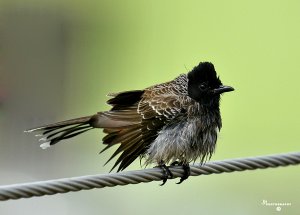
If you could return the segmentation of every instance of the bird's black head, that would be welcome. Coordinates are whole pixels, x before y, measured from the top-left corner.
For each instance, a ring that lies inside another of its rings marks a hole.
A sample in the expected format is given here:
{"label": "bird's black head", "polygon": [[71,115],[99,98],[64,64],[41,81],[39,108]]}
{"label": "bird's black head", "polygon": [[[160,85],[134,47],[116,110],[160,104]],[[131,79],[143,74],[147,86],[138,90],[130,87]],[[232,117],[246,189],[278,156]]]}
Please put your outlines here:
{"label": "bird's black head", "polygon": [[220,95],[225,92],[233,91],[234,89],[229,86],[224,86],[217,75],[213,64],[209,62],[202,62],[197,66],[193,68],[193,70],[188,73],[188,94],[191,98],[195,100],[201,104],[210,106],[219,104]]}

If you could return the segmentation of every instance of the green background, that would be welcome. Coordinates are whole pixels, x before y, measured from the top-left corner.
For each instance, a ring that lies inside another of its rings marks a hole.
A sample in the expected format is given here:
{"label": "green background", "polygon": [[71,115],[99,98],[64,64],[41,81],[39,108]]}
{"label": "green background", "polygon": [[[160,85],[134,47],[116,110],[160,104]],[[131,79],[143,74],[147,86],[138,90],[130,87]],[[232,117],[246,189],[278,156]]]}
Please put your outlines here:
{"label": "green background", "polygon": [[[300,101],[299,97],[300,39],[300,1],[232,1],[87,1],[26,1],[2,2],[2,9],[16,7],[37,8],[41,11],[58,11],[66,16],[70,22],[70,32],[68,40],[63,98],[64,103],[58,116],[48,122],[92,114],[108,108],[105,104],[107,93],[133,89],[141,89],[157,83],[168,81],[190,70],[201,61],[212,61],[224,84],[234,86],[235,91],[222,96],[221,107],[223,125],[212,160],[299,151],[299,117]],[[192,177],[181,185],[175,185],[176,180],[169,180],[165,186],[160,187],[158,182],[74,193],[0,203],[0,211],[13,214],[70,214],[239,214],[297,214],[300,210],[300,202],[299,167],[291,167],[208,176]],[[50,154],[48,162],[54,165],[53,178],[102,173],[107,173],[113,164],[103,165],[115,148],[100,155],[96,154],[104,147],[101,143],[102,132],[94,130],[86,134],[46,151],[39,151],[39,156],[34,158],[37,166],[45,153]],[[261,206],[263,200],[270,202],[291,202],[292,206],[282,208],[282,212],[277,212],[274,207]],[[64,152],[65,159],[61,163],[61,158],[51,159],[51,155],[60,150]],[[37,171],[33,178],[42,180],[43,172]],[[129,169],[140,169],[138,160]]]}

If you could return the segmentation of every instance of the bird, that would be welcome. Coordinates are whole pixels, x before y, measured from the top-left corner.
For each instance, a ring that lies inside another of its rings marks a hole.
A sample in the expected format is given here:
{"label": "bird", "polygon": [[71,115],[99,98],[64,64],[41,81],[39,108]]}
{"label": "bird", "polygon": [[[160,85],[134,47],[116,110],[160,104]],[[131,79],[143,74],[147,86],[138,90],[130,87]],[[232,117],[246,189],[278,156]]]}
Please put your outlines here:
{"label": "bird", "polygon": [[41,141],[44,141],[39,147],[45,149],[63,140],[71,138],[90,130],[96,128],[102,129],[105,134],[102,141],[105,146],[101,153],[105,151],[113,146],[118,145],[118,147],[105,164],[118,156],[111,170],[111,171],[117,167],[117,172],[124,170],[138,158],[143,159],[145,166],[152,164],[156,165],[163,170],[162,185],[169,179],[174,177],[172,173],[167,166],[168,164],[182,166],[184,170],[184,174],[178,183],[179,185],[190,176],[190,170],[189,163],[194,162],[198,159],[203,163],[210,159],[215,151],[218,134],[222,126],[222,122],[220,112],[220,98],[223,93],[227,92],[234,91],[234,87],[223,85],[215,69],[214,65],[210,62],[201,62],[187,73],[181,74],[171,81],[151,86],[142,90],[134,90],[107,94],[111,98],[106,102],[111,106],[110,110],[102,111],[92,115],[87,116],[50,124],[27,130],[26,132],[37,132],[37,136],[42,136]]}

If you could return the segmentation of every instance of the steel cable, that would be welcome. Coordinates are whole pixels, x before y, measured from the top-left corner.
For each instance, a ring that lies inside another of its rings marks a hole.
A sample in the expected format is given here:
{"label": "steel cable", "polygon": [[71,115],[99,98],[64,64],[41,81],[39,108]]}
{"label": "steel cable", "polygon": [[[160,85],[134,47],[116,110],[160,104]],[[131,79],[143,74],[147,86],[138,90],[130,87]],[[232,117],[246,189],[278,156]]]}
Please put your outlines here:
{"label": "steel cable", "polygon": [[[160,168],[151,168],[147,169],[107,174],[92,175],[76,177],[36,182],[19,184],[0,186],[0,201],[3,201],[13,199],[28,198],[36,196],[53,195],[59,193],[65,193],[73,191],[87,190],[95,188],[112,187],[112,186],[144,183],[162,180],[163,172]],[[190,165],[191,175],[192,176],[226,173],[238,171],[261,169],[300,164],[300,152],[293,152],[291,153],[263,156],[244,158],[233,159],[209,162],[203,165],[199,164]],[[181,166],[170,166],[169,168],[175,178],[180,177],[185,173]]]}

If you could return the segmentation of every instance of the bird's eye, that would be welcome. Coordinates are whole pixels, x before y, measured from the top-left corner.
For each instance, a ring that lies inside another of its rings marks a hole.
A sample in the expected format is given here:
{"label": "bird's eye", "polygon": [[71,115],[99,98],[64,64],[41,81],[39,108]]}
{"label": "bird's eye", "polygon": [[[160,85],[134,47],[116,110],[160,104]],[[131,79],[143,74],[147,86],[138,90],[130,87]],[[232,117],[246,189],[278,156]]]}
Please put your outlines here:
{"label": "bird's eye", "polygon": [[202,84],[198,87],[202,90],[204,90],[206,88],[206,84]]}

